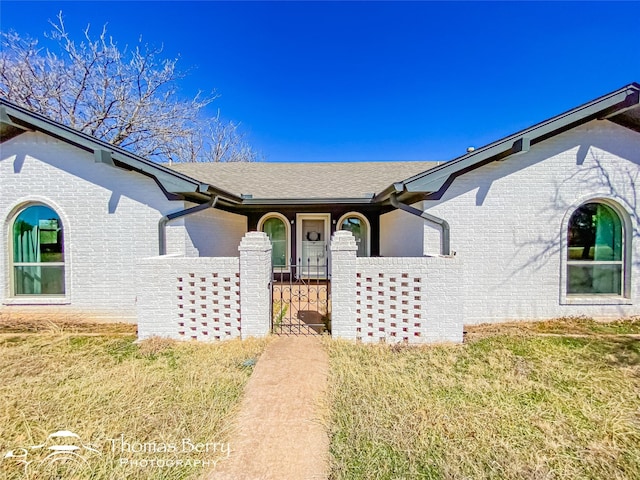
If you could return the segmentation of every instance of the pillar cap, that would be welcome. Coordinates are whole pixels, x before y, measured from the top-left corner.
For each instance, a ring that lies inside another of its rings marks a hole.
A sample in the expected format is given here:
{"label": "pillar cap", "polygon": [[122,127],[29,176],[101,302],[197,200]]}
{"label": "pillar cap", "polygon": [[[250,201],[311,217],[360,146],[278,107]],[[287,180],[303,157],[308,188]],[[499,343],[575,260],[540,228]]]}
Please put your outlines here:
{"label": "pillar cap", "polygon": [[238,248],[239,251],[264,251],[271,250],[272,246],[270,241],[266,233],[262,232],[247,232],[242,239]]}
{"label": "pillar cap", "polygon": [[333,251],[357,251],[358,248],[356,243],[355,238],[351,232],[344,230],[339,230],[334,233],[331,241],[330,250]]}

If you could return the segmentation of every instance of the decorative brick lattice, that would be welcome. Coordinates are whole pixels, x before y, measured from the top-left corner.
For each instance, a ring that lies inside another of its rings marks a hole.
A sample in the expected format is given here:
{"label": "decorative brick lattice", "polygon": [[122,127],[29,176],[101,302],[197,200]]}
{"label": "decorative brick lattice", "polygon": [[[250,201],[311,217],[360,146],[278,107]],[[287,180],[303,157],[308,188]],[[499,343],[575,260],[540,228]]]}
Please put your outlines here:
{"label": "decorative brick lattice", "polygon": [[419,343],[425,315],[423,308],[423,278],[417,275],[399,272],[395,273],[368,273],[358,272],[356,276],[356,339],[368,343],[374,341],[396,343],[396,342]]}
{"label": "decorative brick lattice", "polygon": [[218,273],[200,274],[188,273],[190,274],[176,276],[176,291],[178,314],[178,335],[183,338],[198,340],[222,340],[240,336],[240,273],[230,274],[222,274]]}

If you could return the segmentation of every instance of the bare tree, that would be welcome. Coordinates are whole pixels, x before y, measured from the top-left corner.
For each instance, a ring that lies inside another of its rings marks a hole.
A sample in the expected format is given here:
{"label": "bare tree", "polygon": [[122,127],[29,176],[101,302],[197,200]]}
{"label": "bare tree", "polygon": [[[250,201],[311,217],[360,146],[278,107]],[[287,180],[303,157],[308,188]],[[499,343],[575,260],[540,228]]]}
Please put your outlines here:
{"label": "bare tree", "polygon": [[219,114],[208,119],[203,116],[204,108],[216,99],[215,95],[204,96],[200,94],[189,100],[180,99],[177,86],[184,75],[176,69],[177,59],[161,59],[162,48],[152,48],[140,43],[133,49],[119,48],[103,27],[99,37],[93,40],[87,27],[82,41],[78,43],[71,38],[65,27],[62,14],[59,14],[48,37],[56,43],[58,53],[39,47],[38,40],[23,37],[14,32],[2,33],[0,55],[0,95],[33,111],[41,113],[57,121],[140,155],[160,162],[231,161],[252,161],[257,159],[256,153],[246,142],[235,123],[222,121]]}

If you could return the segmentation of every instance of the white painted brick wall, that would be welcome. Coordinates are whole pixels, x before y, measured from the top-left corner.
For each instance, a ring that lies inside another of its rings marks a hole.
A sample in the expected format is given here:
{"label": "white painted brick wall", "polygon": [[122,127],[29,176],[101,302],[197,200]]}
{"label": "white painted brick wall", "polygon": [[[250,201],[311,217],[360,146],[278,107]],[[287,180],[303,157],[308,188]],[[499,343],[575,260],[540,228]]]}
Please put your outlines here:
{"label": "white painted brick wall", "polygon": [[269,333],[271,304],[271,244],[266,234],[259,232],[249,232],[243,238],[238,248],[240,257],[183,257],[171,255],[143,259],[137,262],[138,334],[140,339],[156,336],[185,340],[219,341],[234,338],[263,337]]}
{"label": "white painted brick wall", "polygon": [[238,246],[243,236],[247,231],[247,217],[216,209],[208,209],[184,218],[188,237],[195,250],[194,256],[211,257],[226,257],[238,255]]}
{"label": "white painted brick wall", "polygon": [[[57,303],[56,311],[81,312],[92,318],[126,321],[136,321],[136,300],[135,265],[137,259],[158,254],[158,222],[163,214],[184,208],[183,202],[169,202],[153,180],[144,176],[94,162],[93,155],[39,133],[26,133],[2,144],[0,157],[0,308],[6,312],[24,308],[24,299],[10,299],[8,245],[10,219],[20,205],[34,201],[46,203],[56,210],[63,221],[66,263],[66,297]],[[186,236],[182,222],[178,221],[166,229],[170,253],[184,253]],[[41,308],[51,310],[53,306],[49,305]]]}
{"label": "white painted brick wall", "polygon": [[271,257],[272,245],[265,232],[248,232],[243,238],[238,249],[240,253],[240,292],[241,308],[242,338],[253,337],[263,337],[269,334],[272,304],[271,297]]}
{"label": "white painted brick wall", "polygon": [[[640,261],[637,182],[640,168],[640,135],[606,121],[595,121],[534,146],[530,152],[490,164],[456,179],[440,201],[423,202],[427,211],[448,221],[451,226],[451,244],[459,264],[445,263],[441,288],[431,279],[428,283],[449,303],[454,303],[450,294],[460,285],[466,324],[521,319],[539,319],[582,314],[605,318],[640,314]],[[183,209],[184,203],[168,201],[151,178],[94,163],[93,155],[38,133],[26,133],[2,144],[0,158],[0,306],[2,311],[19,309],[25,301],[10,298],[8,246],[10,219],[19,206],[28,202],[43,202],[54,208],[61,217],[65,230],[67,294],[55,307],[99,318],[135,321],[137,278],[132,270],[139,259],[158,255],[157,225],[161,215]],[[596,304],[568,304],[563,294],[564,246],[568,213],[587,200],[599,197],[615,200],[628,211],[633,245],[630,260],[632,267],[628,300]],[[173,221],[167,229],[168,252],[185,255],[233,253],[232,246],[246,226],[243,219],[217,212],[205,212],[193,219]],[[417,256],[437,252],[438,232],[406,212],[395,212],[381,217],[381,254]],[[263,313],[270,308],[267,287],[270,256],[264,244],[255,255],[260,268],[248,282],[242,298],[256,299],[255,313],[246,318],[258,336],[269,330]],[[333,303],[355,311],[349,300],[351,293],[335,289],[340,274],[334,277]],[[341,337],[356,338],[353,326],[334,322],[333,328]],[[345,278],[356,277],[356,261],[344,269]],[[454,282],[447,275],[460,269],[459,262],[465,266]],[[408,265],[423,265],[414,257]],[[203,219],[213,220],[211,231]],[[227,238],[224,233],[230,226],[233,233]]]}
{"label": "white painted brick wall", "polygon": [[460,266],[458,259],[437,257],[413,258],[400,257],[396,258],[357,258],[356,291],[357,302],[356,311],[356,339],[364,342],[413,343],[429,343],[446,341],[461,342],[463,330],[463,302],[459,280]]}
{"label": "white painted brick wall", "polygon": [[[607,121],[594,121],[581,127],[562,134],[535,146],[527,153],[493,163],[457,178],[440,201],[424,202],[428,212],[446,219],[451,227],[451,247],[464,264],[464,275],[465,323],[499,322],[512,320],[541,319],[575,315],[616,318],[624,315],[640,315],[640,242],[638,222],[639,209],[640,135]],[[563,278],[567,221],[571,211],[585,201],[598,197],[614,199],[629,212],[633,232],[631,298],[618,304],[602,300],[599,305],[562,304]],[[425,237],[434,235],[433,230],[425,226]]]}
{"label": "white painted brick wall", "polygon": [[184,340],[217,341],[241,337],[240,310],[240,280],[239,259],[235,257],[228,258],[180,257],[170,255],[144,259],[137,261],[138,331],[139,340],[155,336]]}
{"label": "white painted brick wall", "polygon": [[330,245],[331,260],[330,264],[331,272],[331,328],[333,337],[356,340],[356,276],[357,270],[356,259],[357,245],[351,232],[338,230],[333,234]]}
{"label": "white painted brick wall", "polygon": [[[400,256],[411,257],[419,257],[425,253],[423,238],[425,233],[424,226],[424,221],[418,217],[399,210],[395,210],[380,216],[380,255],[387,257],[396,257]],[[439,245],[432,253],[436,254],[440,254]],[[421,209],[421,202],[412,206]]]}
{"label": "white painted brick wall", "polygon": [[441,342],[461,342],[463,334],[463,304],[460,261],[454,258],[438,257],[356,258],[353,237],[350,232],[336,232],[331,244],[332,262],[332,335],[337,338],[345,338],[370,343],[382,342],[415,344]]}
{"label": "white painted brick wall", "polygon": [[[138,260],[158,254],[158,222],[162,216],[194,205],[187,202],[168,200],[153,180],[141,175],[94,162],[94,155],[39,133],[28,133],[3,143],[0,158],[0,223],[2,228],[0,244],[0,308],[4,312],[35,311],[82,314],[95,319],[136,322],[135,265]],[[66,263],[66,295],[63,299],[11,298],[9,279],[8,239],[11,217],[20,206],[30,202],[41,202],[53,207],[63,220]],[[237,247],[246,229],[246,217],[214,209],[210,209],[192,216],[171,221],[166,228],[167,253],[191,256],[238,256]]]}

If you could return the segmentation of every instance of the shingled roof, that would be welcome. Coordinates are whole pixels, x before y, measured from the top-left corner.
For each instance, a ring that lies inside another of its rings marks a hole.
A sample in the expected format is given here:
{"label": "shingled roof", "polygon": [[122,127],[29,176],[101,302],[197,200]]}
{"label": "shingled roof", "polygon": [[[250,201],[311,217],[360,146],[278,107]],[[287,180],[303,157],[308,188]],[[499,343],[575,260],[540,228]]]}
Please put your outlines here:
{"label": "shingled roof", "polygon": [[443,162],[360,162],[338,163],[279,163],[263,162],[241,163],[183,163],[171,165],[170,169],[238,195],[250,195],[256,199],[303,199],[324,198],[329,199],[352,198],[366,198],[381,192],[390,185],[424,172]]}
{"label": "shingled roof", "polygon": [[184,199],[197,203],[206,202],[215,197],[218,205],[233,208],[253,207],[262,204],[304,204],[339,203],[388,205],[398,201],[410,203],[425,199],[439,199],[456,178],[491,162],[511,157],[517,161],[517,156],[525,153],[536,144],[561,133],[593,120],[610,121],[640,134],[640,84],[632,83],[617,90],[528,128],[446,162],[265,163],[193,163],[177,164],[170,167],[158,164],[59,123],[0,98],[0,145],[26,132],[39,131],[92,153],[96,162],[124,169],[154,178],[169,199]]}

